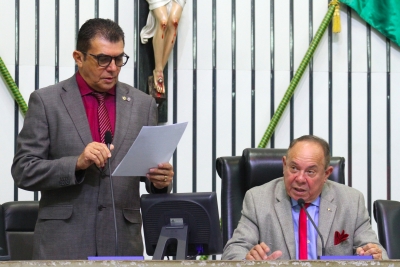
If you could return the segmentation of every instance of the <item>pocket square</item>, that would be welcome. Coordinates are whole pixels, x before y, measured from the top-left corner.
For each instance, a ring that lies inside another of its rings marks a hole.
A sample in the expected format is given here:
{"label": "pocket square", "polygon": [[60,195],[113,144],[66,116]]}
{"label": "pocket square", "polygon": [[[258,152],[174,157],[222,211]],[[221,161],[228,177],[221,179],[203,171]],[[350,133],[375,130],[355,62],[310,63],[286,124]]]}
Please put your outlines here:
{"label": "pocket square", "polygon": [[349,235],[343,230],[341,234],[339,231],[335,231],[334,241],[334,245],[337,245],[347,240]]}

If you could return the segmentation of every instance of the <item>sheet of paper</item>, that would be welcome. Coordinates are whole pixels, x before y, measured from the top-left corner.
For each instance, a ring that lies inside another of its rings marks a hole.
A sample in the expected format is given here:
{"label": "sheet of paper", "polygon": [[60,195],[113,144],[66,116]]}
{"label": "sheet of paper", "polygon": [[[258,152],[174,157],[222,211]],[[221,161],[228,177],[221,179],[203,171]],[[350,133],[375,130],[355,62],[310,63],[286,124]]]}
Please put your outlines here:
{"label": "sheet of paper", "polygon": [[169,162],[185,130],[188,122],[162,126],[143,126],[135,141],[132,145],[127,154],[114,171],[112,175],[115,176],[145,176],[148,172],[150,168],[157,167],[158,163]]}

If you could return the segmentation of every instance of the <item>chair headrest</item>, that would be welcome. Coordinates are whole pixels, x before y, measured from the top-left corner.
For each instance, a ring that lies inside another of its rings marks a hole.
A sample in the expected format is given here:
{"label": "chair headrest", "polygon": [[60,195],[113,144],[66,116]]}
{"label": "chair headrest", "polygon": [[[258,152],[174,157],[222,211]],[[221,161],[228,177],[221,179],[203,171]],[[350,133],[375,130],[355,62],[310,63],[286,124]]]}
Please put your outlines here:
{"label": "chair headrest", "polygon": [[397,215],[398,218],[400,218],[400,203],[399,201],[391,200],[375,200],[373,204],[373,212],[374,218],[377,223],[379,219],[382,219],[381,215],[382,216],[387,219],[389,213],[393,216],[393,215]]}
{"label": "chair headrest", "polygon": [[261,185],[272,180],[283,176],[283,167],[282,158],[286,153],[287,149],[274,149],[252,148],[248,148],[243,150],[242,159],[241,163],[244,177],[246,177],[246,189]]}
{"label": "chair headrest", "polygon": [[[249,148],[243,150],[243,152],[240,164],[241,164],[242,176],[246,178],[246,190],[247,190],[255,186],[259,186],[272,180],[283,176],[283,163],[282,158],[286,155],[287,149]],[[344,171],[345,159],[342,157],[331,157],[330,164],[333,168],[333,172],[327,179],[343,184],[345,184]]]}
{"label": "chair headrest", "polygon": [[8,231],[32,231],[34,230],[38,215],[39,203],[38,201],[13,201],[11,202],[7,202],[2,204],[4,220],[5,230]]}

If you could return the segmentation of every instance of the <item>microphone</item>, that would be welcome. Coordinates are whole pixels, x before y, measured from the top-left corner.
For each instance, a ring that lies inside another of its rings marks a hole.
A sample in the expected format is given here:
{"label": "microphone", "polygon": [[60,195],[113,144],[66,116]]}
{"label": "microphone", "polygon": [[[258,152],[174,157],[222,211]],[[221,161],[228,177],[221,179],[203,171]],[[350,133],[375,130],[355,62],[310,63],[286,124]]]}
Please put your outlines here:
{"label": "microphone", "polygon": [[[301,198],[297,200],[299,206],[306,212],[308,219],[309,219],[316,230],[321,240],[322,248],[322,255],[320,256],[325,256],[325,249],[324,240],[322,235],[319,230],[314,221],[309,214],[306,208],[304,207],[305,203],[304,199]],[[318,258],[320,258],[319,256]]]}
{"label": "microphone", "polygon": [[[109,170],[110,187],[111,191],[111,195],[113,210],[114,221],[115,235],[115,256],[118,256],[118,240],[116,216],[115,202],[113,192],[113,185],[112,180],[111,167],[110,160],[108,160]],[[105,142],[109,150],[112,142],[112,135],[110,131],[106,131],[105,136]]]}

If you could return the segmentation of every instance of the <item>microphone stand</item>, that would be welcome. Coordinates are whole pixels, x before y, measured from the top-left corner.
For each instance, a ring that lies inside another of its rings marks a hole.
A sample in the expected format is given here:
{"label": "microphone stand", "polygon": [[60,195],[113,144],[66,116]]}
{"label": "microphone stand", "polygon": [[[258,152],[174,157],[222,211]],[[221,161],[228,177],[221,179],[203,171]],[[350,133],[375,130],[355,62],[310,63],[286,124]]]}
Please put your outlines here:
{"label": "microphone stand", "polygon": [[113,186],[111,172],[111,167],[109,163],[109,171],[110,185],[112,201],[113,209],[114,224],[115,232],[115,256],[118,256],[118,240],[116,216],[115,202],[113,192]]}
{"label": "microphone stand", "polygon": [[306,212],[308,219],[309,219],[316,230],[320,238],[322,243],[321,244],[322,256],[325,256],[325,249],[324,240],[322,235],[319,230],[314,221],[309,214],[307,210],[304,206],[305,201],[303,199],[299,199],[298,202],[298,203],[302,209]]}
{"label": "microphone stand", "polygon": [[[111,164],[110,160],[108,160],[109,172],[111,195],[113,211],[114,222],[115,232],[115,256],[88,256],[88,260],[144,260],[144,256],[118,256],[118,234],[117,229],[116,212],[114,196],[113,191],[113,186],[111,168]],[[112,142],[112,135],[110,131],[105,132],[105,142],[109,150],[110,150],[110,146]]]}
{"label": "microphone stand", "polygon": [[374,256],[370,255],[366,256],[361,256],[357,255],[357,256],[350,255],[330,256],[325,256],[325,249],[324,240],[322,235],[316,225],[314,221],[309,214],[307,210],[304,206],[305,202],[304,199],[300,198],[299,200],[298,198],[298,205],[306,212],[308,219],[309,219],[316,230],[321,240],[322,244],[322,255],[317,257],[319,258],[317,259],[324,260],[372,260]]}
{"label": "microphone stand", "polygon": [[[113,211],[114,222],[115,234],[115,256],[118,256],[118,233],[117,229],[116,212],[114,196],[113,191],[113,185],[111,169],[111,163],[109,159],[108,161],[109,170],[110,188],[112,201]],[[108,149],[110,150],[110,145],[112,141],[112,136],[110,131],[107,131],[105,135],[105,139],[107,144]]]}

